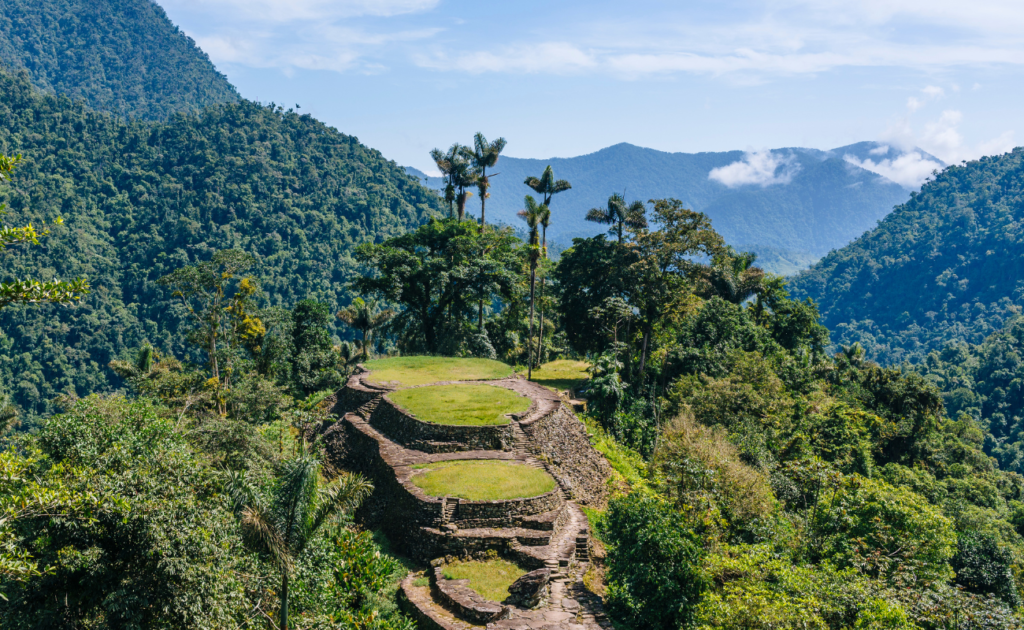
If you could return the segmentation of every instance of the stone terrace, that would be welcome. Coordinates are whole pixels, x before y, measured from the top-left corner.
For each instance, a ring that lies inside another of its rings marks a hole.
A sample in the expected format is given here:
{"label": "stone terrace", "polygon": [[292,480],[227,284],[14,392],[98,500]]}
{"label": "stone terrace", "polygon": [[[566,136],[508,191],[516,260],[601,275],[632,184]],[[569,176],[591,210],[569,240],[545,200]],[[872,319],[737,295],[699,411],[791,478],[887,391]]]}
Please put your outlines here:
{"label": "stone terrace", "polygon": [[[608,464],[590,445],[585,429],[567,404],[553,391],[519,378],[481,382],[515,391],[532,400],[529,410],[511,417],[509,424],[486,427],[427,425],[390,401],[386,394],[395,389],[367,383],[367,371],[353,375],[343,390],[339,391],[332,412],[341,419],[323,432],[332,460],[348,469],[361,472],[375,483],[374,495],[360,511],[359,517],[369,524],[382,527],[397,547],[418,561],[438,567],[453,557],[481,557],[495,552],[529,570],[547,568],[552,576],[547,597],[533,610],[484,600],[463,584],[452,584],[440,577],[440,568],[426,573],[430,586],[417,586],[417,574],[412,574],[401,584],[400,601],[422,628],[458,630],[484,626],[503,630],[608,628],[599,599],[584,588],[580,579],[588,563],[589,532],[586,518],[578,504],[603,503]],[[555,490],[539,496],[501,501],[472,501],[451,497],[431,497],[411,482],[417,465],[450,460],[502,460],[512,464],[545,469],[559,485]]]}

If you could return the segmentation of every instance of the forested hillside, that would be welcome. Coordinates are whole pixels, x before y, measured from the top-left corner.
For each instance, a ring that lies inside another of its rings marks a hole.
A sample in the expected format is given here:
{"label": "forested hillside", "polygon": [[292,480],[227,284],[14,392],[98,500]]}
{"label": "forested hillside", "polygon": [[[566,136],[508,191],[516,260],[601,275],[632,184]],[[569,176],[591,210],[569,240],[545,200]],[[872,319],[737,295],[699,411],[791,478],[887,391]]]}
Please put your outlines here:
{"label": "forested hillside", "polygon": [[84,100],[92,108],[138,119],[164,119],[177,112],[195,112],[210,105],[237,101],[238,95],[233,86],[218,72],[204,52],[169,20],[162,8],[149,0],[0,0],[0,64],[12,69],[26,69],[36,87]]}
{"label": "forested hillside", "polygon": [[165,124],[127,123],[109,115],[91,112],[81,104],[34,90],[26,75],[0,74],[0,153],[24,155],[10,186],[0,189],[0,203],[8,202],[8,221],[18,225],[63,216],[66,223],[38,247],[3,251],[3,279],[28,277],[88,278],[94,290],[78,307],[11,307],[0,312],[0,379],[24,409],[42,413],[56,393],[73,391],[80,395],[111,388],[117,377],[105,366],[125,349],[147,341],[180,357],[186,356],[180,307],[172,307],[170,292],[154,284],[158,278],[189,262],[208,259],[215,249],[235,248],[256,254],[269,305],[287,306],[310,296],[337,306],[347,305],[354,263],[350,255],[355,245],[399,234],[420,223],[438,207],[436,195],[408,178],[402,169],[367,147],[308,116],[244,101],[210,108],[197,116],[178,116]]}
{"label": "forested hillside", "polygon": [[[906,200],[909,192],[895,183],[845,161],[845,147],[829,152],[806,149],[777,149],[771,153],[778,160],[777,183],[728,186],[709,177],[711,171],[746,159],[742,151],[688,154],[663,152],[622,143],[584,156],[544,160],[501,157],[491,178],[491,199],[487,203],[488,218],[508,224],[517,224],[516,213],[522,209],[522,197],[531,190],[522,184],[526,176],[539,176],[549,163],[557,178],[569,180],[573,188],[559,195],[552,205],[552,218],[547,237],[568,246],[574,237],[592,236],[603,231],[601,227],[585,220],[588,209],[604,206],[611,193],[623,194],[629,200],[677,197],[689,207],[707,214],[718,231],[734,246],[759,252],[759,264],[777,273],[788,274],[803,268],[835,248],[841,247],[878,223],[894,206]],[[479,200],[475,195],[466,206],[471,214],[479,213]],[[429,179],[427,184],[440,189],[438,179]]]}
{"label": "forested hillside", "polygon": [[859,341],[868,357],[884,363],[917,362],[950,342],[978,343],[1001,328],[1024,302],[1024,260],[1021,256],[1024,238],[1020,223],[1024,217],[1024,148],[1013,152],[947,168],[869,232],[846,247],[836,251],[791,281],[790,288],[796,296],[813,298],[819,306],[824,324],[833,331],[833,341],[845,347]]}

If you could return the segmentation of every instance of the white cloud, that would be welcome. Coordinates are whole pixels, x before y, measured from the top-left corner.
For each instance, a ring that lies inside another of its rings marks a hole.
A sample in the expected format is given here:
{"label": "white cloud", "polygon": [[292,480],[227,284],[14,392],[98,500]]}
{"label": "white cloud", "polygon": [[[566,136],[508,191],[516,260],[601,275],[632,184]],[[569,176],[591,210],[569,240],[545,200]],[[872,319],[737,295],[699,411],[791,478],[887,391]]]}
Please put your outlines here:
{"label": "white cloud", "polygon": [[907,109],[911,112],[915,112],[923,107],[924,103],[915,97],[912,96],[907,99]]}
{"label": "white cloud", "polygon": [[906,188],[916,189],[936,170],[940,170],[944,167],[937,162],[926,158],[920,152],[912,151],[898,156],[894,159],[882,159],[877,162],[871,159],[862,161],[851,155],[844,156],[845,161],[880,175]]}
{"label": "white cloud", "polygon": [[[972,146],[966,143],[959,129],[963,119],[963,113],[957,110],[945,110],[939,117],[926,122],[920,131],[915,131],[908,119],[902,119],[885,131],[881,137],[882,141],[901,147],[906,152],[912,152],[918,147],[949,164],[957,163],[963,160],[971,160],[984,156],[1004,153],[1014,148],[1014,134],[1012,130],[1005,131],[996,137]],[[909,170],[913,165],[908,162],[903,166]]]}
{"label": "white cloud", "polygon": [[767,150],[746,153],[743,159],[722,167],[713,169],[709,174],[709,179],[719,182],[729,187],[735,187],[743,185],[759,185],[763,187],[775,184],[788,184],[799,169],[792,155],[785,155]]}
{"label": "white cloud", "polygon": [[945,95],[943,88],[937,86],[933,86],[929,85],[931,86],[927,86],[921,90],[927,97],[932,98],[939,98]]}
{"label": "white cloud", "polygon": [[887,145],[881,145],[870,150],[868,154],[879,156],[886,155],[891,151],[891,147]]}
{"label": "white cloud", "polygon": [[541,44],[502,49],[498,52],[481,51],[452,56],[441,53],[414,55],[414,62],[421,67],[439,70],[458,70],[475,74],[487,72],[543,73],[562,74],[593,68],[597,64],[590,54],[570,44],[562,42],[546,42]]}

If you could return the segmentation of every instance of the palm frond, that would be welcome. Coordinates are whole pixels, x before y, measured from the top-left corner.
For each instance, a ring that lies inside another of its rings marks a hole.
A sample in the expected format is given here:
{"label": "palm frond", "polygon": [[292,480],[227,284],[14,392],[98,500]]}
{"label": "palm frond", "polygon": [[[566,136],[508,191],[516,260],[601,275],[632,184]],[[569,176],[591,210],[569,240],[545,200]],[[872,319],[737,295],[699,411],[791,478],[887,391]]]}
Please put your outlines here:
{"label": "palm frond", "polygon": [[311,511],[308,523],[309,538],[324,524],[343,513],[349,512],[357,508],[373,491],[373,485],[367,480],[358,474],[343,474],[331,482],[320,487],[317,494],[315,507]]}
{"label": "palm frond", "polygon": [[293,567],[291,552],[286,541],[274,524],[271,515],[264,511],[251,507],[245,507],[241,513],[240,520],[244,543],[251,548],[270,555],[280,570],[284,572],[291,572]]}

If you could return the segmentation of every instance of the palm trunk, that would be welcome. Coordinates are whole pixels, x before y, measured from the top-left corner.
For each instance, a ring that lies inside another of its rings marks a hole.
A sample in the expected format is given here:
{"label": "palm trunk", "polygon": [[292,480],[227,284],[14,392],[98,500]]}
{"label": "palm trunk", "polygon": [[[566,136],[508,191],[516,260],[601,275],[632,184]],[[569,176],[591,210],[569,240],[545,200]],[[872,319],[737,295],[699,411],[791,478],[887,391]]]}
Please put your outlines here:
{"label": "palm trunk", "polygon": [[280,630],[288,630],[288,590],[289,582],[287,573],[284,573],[282,577],[281,605],[280,610]]}
{"label": "palm trunk", "polygon": [[532,264],[531,269],[530,307],[529,332],[527,346],[528,344],[528,380],[532,380],[533,346],[532,341],[535,304],[534,305],[536,269],[536,266]]}
{"label": "palm trunk", "polygon": [[364,363],[368,359],[367,338],[367,331],[363,329],[362,334],[362,351]]}
{"label": "palm trunk", "polygon": [[544,326],[544,310],[543,306],[544,292],[546,281],[546,276],[542,276],[540,296],[541,305],[540,312],[538,350],[537,359],[539,365],[543,360]]}
{"label": "palm trunk", "polygon": [[642,347],[641,358],[638,377],[642,382],[645,372],[645,367],[648,351],[649,339],[652,332],[652,325],[645,325]]}
{"label": "palm trunk", "polygon": [[487,194],[487,183],[486,170],[482,168],[482,178],[484,185],[481,191],[481,215],[480,224],[482,228],[485,224],[485,202]]}

